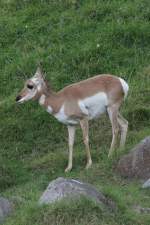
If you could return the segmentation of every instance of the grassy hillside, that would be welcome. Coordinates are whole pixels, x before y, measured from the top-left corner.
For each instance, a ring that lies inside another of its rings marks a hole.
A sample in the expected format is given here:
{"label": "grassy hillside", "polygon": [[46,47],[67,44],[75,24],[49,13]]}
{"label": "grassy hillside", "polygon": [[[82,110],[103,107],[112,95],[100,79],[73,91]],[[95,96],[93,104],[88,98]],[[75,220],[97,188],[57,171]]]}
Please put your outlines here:
{"label": "grassy hillside", "polygon": [[[150,82],[150,0],[145,0],[83,0],[0,0],[0,7],[0,135],[0,189],[1,195],[11,198],[13,196],[21,197],[22,201],[16,207],[15,213],[4,224],[11,225],[103,225],[109,224],[118,225],[150,225],[150,216],[134,213],[133,205],[149,206],[149,196],[150,192],[141,190],[141,185],[139,181],[129,181],[120,177],[116,174],[114,170],[118,157],[128,151],[143,138],[150,134],[150,106],[149,102]],[[122,112],[129,122],[129,128],[126,149],[110,160],[107,156],[111,138],[110,124],[105,115],[99,121],[90,123],[90,142],[93,161],[93,166],[89,171],[84,170],[85,162],[85,154],[80,130],[78,128],[74,156],[74,164],[72,172],[65,174],[64,169],[67,163],[67,132],[66,127],[59,123],[47,113],[35,102],[29,102],[24,105],[16,105],[15,98],[18,92],[23,87],[23,82],[35,72],[36,67],[39,62],[43,65],[47,79],[57,91],[66,85],[101,73],[111,73],[126,79],[130,86],[130,93],[122,108]],[[118,211],[113,213],[103,209],[94,203],[84,199],[78,202],[63,202],[47,207],[38,208],[36,204],[40,195],[50,181],[60,176],[75,178],[89,182],[112,198],[118,205]]]}

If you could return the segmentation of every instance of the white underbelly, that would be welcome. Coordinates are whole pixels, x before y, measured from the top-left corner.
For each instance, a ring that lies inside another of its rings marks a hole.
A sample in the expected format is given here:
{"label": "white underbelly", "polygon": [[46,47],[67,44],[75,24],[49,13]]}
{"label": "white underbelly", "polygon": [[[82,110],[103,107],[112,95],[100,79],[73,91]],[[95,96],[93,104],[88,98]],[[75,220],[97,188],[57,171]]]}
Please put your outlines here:
{"label": "white underbelly", "polygon": [[107,108],[108,102],[107,96],[104,92],[100,92],[90,97],[88,97],[84,99],[79,101],[79,106],[82,112],[86,114],[90,118],[88,119],[93,119],[98,117],[106,111],[106,106]]}
{"label": "white underbelly", "polygon": [[[107,108],[108,102],[107,96],[104,92],[100,92],[90,97],[88,97],[84,99],[78,101],[78,103],[79,107],[83,114],[87,116],[89,119],[93,119],[98,117],[106,111],[106,106]],[[74,114],[74,118],[70,117],[69,116],[65,114],[64,105],[63,105],[58,113],[54,114],[55,118],[59,121],[67,125],[70,124],[74,125],[79,123],[78,114],[77,117],[76,119]]]}

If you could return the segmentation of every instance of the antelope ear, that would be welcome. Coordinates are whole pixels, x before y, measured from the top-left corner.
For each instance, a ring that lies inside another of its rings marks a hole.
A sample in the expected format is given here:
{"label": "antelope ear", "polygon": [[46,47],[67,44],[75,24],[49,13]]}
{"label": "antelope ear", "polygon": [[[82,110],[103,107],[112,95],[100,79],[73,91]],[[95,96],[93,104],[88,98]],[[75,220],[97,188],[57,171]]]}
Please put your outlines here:
{"label": "antelope ear", "polygon": [[36,78],[41,79],[45,76],[44,75],[42,71],[41,67],[38,67],[34,76]]}

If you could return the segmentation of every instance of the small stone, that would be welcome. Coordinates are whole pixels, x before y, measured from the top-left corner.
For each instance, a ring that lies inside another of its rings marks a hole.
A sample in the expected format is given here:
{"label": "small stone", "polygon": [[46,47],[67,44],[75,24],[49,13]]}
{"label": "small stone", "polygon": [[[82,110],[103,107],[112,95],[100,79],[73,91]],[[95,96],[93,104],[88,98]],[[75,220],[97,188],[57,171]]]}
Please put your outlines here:
{"label": "small stone", "polygon": [[150,208],[145,208],[138,205],[137,206],[133,206],[133,208],[136,213],[143,214],[150,214]]}
{"label": "small stone", "polygon": [[8,199],[1,197],[0,198],[0,223],[2,223],[7,216],[12,212],[13,208],[12,204],[10,203]]}

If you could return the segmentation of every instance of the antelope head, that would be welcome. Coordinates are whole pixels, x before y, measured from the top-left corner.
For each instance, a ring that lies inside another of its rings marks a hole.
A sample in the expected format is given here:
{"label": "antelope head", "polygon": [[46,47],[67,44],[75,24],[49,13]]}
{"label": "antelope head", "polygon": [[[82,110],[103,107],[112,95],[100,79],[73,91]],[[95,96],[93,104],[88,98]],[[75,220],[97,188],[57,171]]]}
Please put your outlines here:
{"label": "antelope head", "polygon": [[21,91],[16,98],[16,102],[21,103],[23,103],[31,99],[35,100],[39,98],[41,95],[46,85],[45,83],[43,74],[40,68],[38,67],[34,76],[26,81],[24,87]]}

